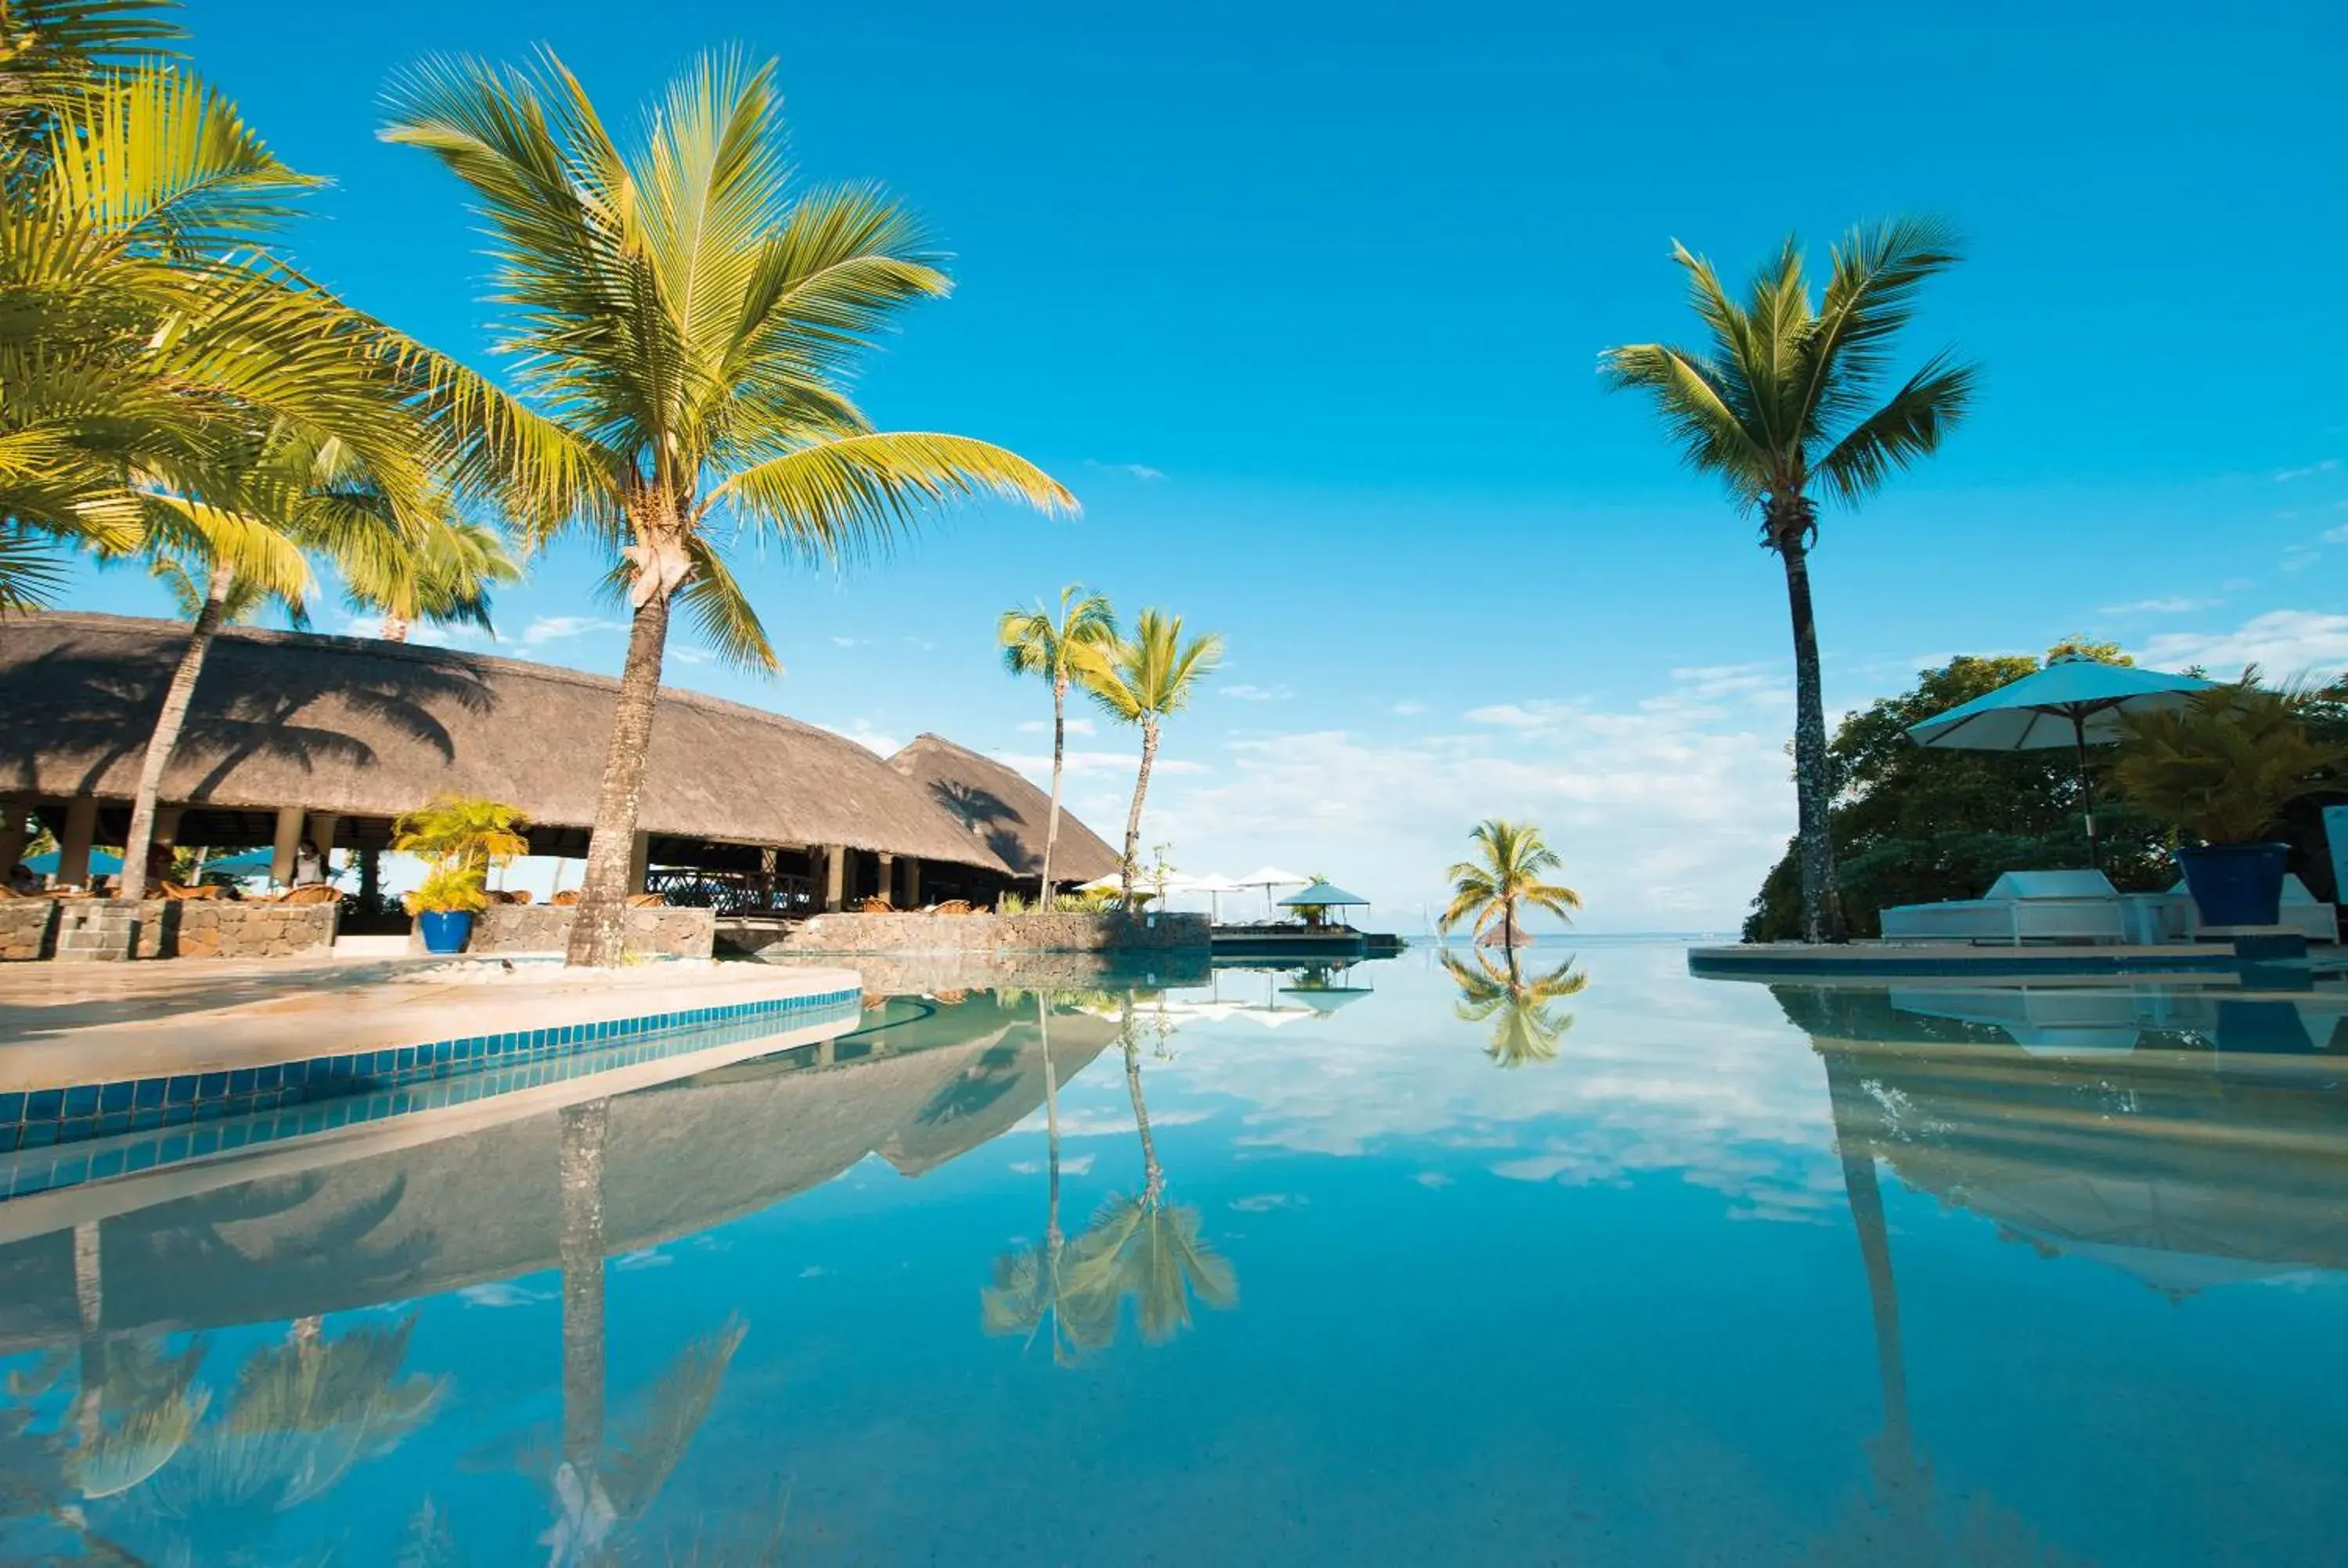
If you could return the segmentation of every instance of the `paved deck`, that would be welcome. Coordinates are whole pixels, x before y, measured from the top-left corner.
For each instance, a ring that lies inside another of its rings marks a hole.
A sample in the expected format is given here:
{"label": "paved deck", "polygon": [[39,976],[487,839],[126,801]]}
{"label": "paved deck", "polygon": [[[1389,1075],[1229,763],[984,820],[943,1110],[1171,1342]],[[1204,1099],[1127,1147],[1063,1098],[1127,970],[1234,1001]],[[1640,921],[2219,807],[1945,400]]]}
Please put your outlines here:
{"label": "paved deck", "polygon": [[24,964],[0,967],[0,1091],[248,1067],[471,1036],[591,1023],[860,989],[860,977],[851,969],[735,964],[699,966],[654,964],[601,971],[569,971],[554,965],[520,965],[486,981],[436,976],[437,959],[339,959],[328,958],[238,963]]}
{"label": "paved deck", "polygon": [[[1701,978],[1795,981],[1818,980],[1876,984],[1904,977],[2057,979],[2157,981],[2166,979],[2200,982],[2238,975],[2246,960],[2230,945],[2187,943],[2146,945],[2039,943],[2021,945],[1944,942],[1859,941],[1834,946],[1791,942],[1693,947],[1687,951],[1690,972]],[[2318,975],[2339,972],[2348,962],[2338,946],[2309,946],[2305,963]]]}

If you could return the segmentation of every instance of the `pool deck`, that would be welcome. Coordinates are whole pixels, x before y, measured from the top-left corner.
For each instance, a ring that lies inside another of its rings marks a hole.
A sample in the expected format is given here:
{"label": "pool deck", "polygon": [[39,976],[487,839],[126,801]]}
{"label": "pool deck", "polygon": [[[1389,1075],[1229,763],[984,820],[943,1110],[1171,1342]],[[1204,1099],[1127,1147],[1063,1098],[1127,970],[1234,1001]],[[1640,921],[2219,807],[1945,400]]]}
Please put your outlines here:
{"label": "pool deck", "polygon": [[[2024,945],[1942,942],[1856,941],[1834,946],[1789,942],[1691,947],[1686,957],[1690,972],[1700,978],[1784,981],[1818,981],[1879,984],[1896,978],[2052,979],[2209,982],[2238,976],[2246,962],[2259,962],[2228,941],[2145,945],[2042,943]],[[2338,946],[2310,946],[2302,957],[2285,959],[2318,976],[2340,973],[2348,961]]]}
{"label": "pool deck", "polygon": [[856,970],[747,964],[647,965],[592,972],[523,963],[480,979],[445,973],[446,960],[319,958],[242,963],[30,964],[0,967],[0,1092],[66,1084],[204,1072],[423,1044],[429,1041],[675,1015],[861,990]]}

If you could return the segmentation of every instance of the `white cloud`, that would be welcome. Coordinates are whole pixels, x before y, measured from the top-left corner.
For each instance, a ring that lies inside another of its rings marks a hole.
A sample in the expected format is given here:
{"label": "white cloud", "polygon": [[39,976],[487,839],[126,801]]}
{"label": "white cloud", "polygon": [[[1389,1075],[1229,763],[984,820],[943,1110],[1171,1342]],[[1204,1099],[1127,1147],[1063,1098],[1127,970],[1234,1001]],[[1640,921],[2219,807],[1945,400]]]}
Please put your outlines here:
{"label": "white cloud", "polygon": [[[1067,719],[1065,728],[1068,733],[1090,736],[1096,733],[1096,723],[1090,719],[1077,717]],[[1016,726],[1019,732],[1026,733],[1049,733],[1053,726],[1049,720],[1025,721]]]}
{"label": "white cloud", "polygon": [[1131,462],[1105,462],[1086,458],[1086,466],[1121,473],[1143,483],[1164,482],[1168,477],[1164,471],[1146,464]]}
{"label": "white cloud", "polygon": [[621,623],[595,617],[572,615],[541,617],[533,620],[519,635],[518,641],[526,647],[537,647],[551,642],[569,640],[594,632],[622,630]]}
{"label": "white cloud", "polygon": [[2212,608],[2216,601],[2178,597],[2162,597],[2144,600],[2128,603],[2103,606],[2097,613],[2108,616],[2187,614]]}
{"label": "white cloud", "polygon": [[2272,477],[2277,483],[2288,482],[2333,472],[2341,466],[2339,458],[2326,458],[2306,466],[2278,470]]}
{"label": "white cloud", "polygon": [[2312,546],[2293,546],[2287,549],[2280,563],[2281,569],[2288,573],[2299,572],[2320,559],[2320,551]]}
{"label": "white cloud", "polygon": [[1273,702],[1289,700],[1294,693],[1285,685],[1268,687],[1242,682],[1218,688],[1221,695],[1231,699],[1252,702]]}
{"label": "white cloud", "polygon": [[834,634],[829,640],[833,646],[843,649],[868,645],[870,640]]}
{"label": "white cloud", "polygon": [[[1130,776],[1138,769],[1139,750],[1130,753],[1118,751],[1079,749],[1066,752],[1063,764],[1068,775],[1104,774]],[[995,760],[1047,784],[1053,761],[1048,753],[1025,753],[996,752]],[[1168,755],[1162,751],[1153,765],[1153,778],[1202,774],[1208,771],[1204,764],[1189,758]]]}
{"label": "white cloud", "polygon": [[2348,524],[2344,524],[2326,531],[2322,537],[2327,543],[2348,544]]}
{"label": "white cloud", "polygon": [[1408,718],[1422,716],[1428,711],[1426,702],[1414,700],[1406,700],[1394,703],[1391,712],[1397,716]]}
{"label": "white cloud", "polygon": [[2257,615],[2230,632],[2183,631],[2166,633],[2148,639],[2137,657],[2154,668],[2175,669],[2188,664],[2200,665],[2228,677],[2254,662],[2271,677],[2282,678],[2305,673],[2325,676],[2348,668],[2348,614],[2278,609]]}
{"label": "white cloud", "polygon": [[846,727],[818,723],[819,727],[852,741],[884,757],[891,756],[901,748],[902,743],[894,737],[876,731],[869,718],[858,717]]}
{"label": "white cloud", "polygon": [[668,650],[667,657],[680,663],[687,665],[704,665],[716,661],[719,656],[713,651],[693,645],[678,645]]}

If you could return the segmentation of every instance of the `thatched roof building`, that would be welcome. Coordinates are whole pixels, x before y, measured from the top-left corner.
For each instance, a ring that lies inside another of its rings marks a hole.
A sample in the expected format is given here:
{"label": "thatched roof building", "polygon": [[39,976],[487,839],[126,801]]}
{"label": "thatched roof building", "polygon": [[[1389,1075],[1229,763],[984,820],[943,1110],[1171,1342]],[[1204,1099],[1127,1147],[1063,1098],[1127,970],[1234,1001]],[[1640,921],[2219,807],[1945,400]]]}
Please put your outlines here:
{"label": "thatched roof building", "polygon": [[[1011,768],[935,734],[924,733],[891,758],[889,764],[1019,876],[1040,876],[1049,817],[1050,795]],[[1054,864],[1055,885],[1079,883],[1115,874],[1120,866],[1117,853],[1067,810],[1064,801]]]}
{"label": "thatched roof building", "polygon": [[[447,791],[510,802],[530,815],[535,853],[584,854],[618,682],[561,667],[376,640],[239,629],[223,632],[211,651],[160,797],[175,813],[177,842],[225,847],[273,843],[290,807],[349,847],[382,847],[395,817]],[[843,892],[983,897],[1027,872],[942,804],[942,796],[851,740],[778,714],[692,692],[662,691],[640,818],[649,864],[795,876],[821,882],[830,860],[850,862]],[[98,842],[119,842],[147,739],[187,632],[176,622],[58,612],[9,619],[0,633],[0,796],[58,828],[75,800],[95,801]],[[922,866],[892,886],[893,866]]]}

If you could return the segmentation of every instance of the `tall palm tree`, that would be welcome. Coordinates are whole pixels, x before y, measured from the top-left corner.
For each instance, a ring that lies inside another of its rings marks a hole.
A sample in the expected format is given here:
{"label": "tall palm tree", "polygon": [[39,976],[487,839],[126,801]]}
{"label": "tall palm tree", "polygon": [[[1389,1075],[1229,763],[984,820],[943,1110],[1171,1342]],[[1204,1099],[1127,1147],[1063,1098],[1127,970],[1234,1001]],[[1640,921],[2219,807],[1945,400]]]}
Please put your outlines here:
{"label": "tall palm tree", "polygon": [[1054,703],[1052,784],[1046,835],[1040,871],[1042,905],[1048,909],[1052,895],[1052,866],[1060,820],[1065,752],[1066,699],[1071,682],[1078,676],[1083,653],[1113,643],[1117,633],[1109,600],[1074,583],[1062,589],[1056,613],[1039,601],[1033,609],[1006,610],[999,620],[998,638],[1008,671],[1014,675],[1040,676],[1050,682]]}
{"label": "tall palm tree", "polygon": [[1570,1013],[1560,1017],[1549,1009],[1552,1002],[1585,990],[1588,978],[1570,958],[1548,973],[1527,977],[1521,970],[1517,949],[1509,948],[1503,967],[1478,953],[1472,963],[1447,952],[1440,960],[1461,991],[1454,1011],[1464,1023],[1493,1022],[1493,1034],[1486,1052],[1498,1066],[1510,1069],[1555,1059],[1559,1043],[1574,1020]]}
{"label": "tall palm tree", "polygon": [[1473,829],[1470,837],[1480,852],[1479,859],[1455,863],[1447,873],[1454,894],[1438,921],[1438,929],[1447,933],[1463,921],[1472,921],[1475,935],[1481,939],[1497,924],[1501,945],[1513,955],[1522,926],[1519,911],[1525,908],[1544,910],[1570,923],[1571,911],[1581,908],[1581,897],[1571,888],[1542,880],[1543,874],[1561,867],[1561,858],[1545,842],[1538,827],[1493,818]]}
{"label": "tall palm tree", "polygon": [[707,55],[671,85],[635,149],[622,150],[574,77],[549,52],[529,71],[455,57],[425,64],[394,84],[388,140],[427,149],[468,186],[495,239],[493,299],[506,310],[499,349],[513,361],[521,406],[453,387],[440,406],[466,443],[463,483],[495,478],[531,546],[566,528],[585,528],[615,555],[609,582],[633,607],[629,643],[569,955],[572,964],[612,965],[620,959],[632,850],[672,609],[681,604],[712,644],[747,667],[774,669],[772,645],[726,558],[734,544],[769,544],[799,558],[829,563],[891,541],[933,505],[983,494],[1073,510],[1070,494],[1033,464],[998,446],[954,435],[878,433],[842,389],[853,363],[901,309],[949,290],[924,231],[906,210],[871,187],[800,190],[790,180],[773,66]]}
{"label": "tall palm tree", "polygon": [[1762,545],[1781,559],[1790,606],[1797,675],[1795,753],[1805,937],[1812,942],[1840,939],[1828,816],[1831,794],[1815,619],[1806,559],[1818,537],[1819,495],[1855,507],[1894,473],[1931,454],[1968,409],[1977,373],[1944,349],[1887,395],[1893,340],[1911,319],[1922,284],[1960,259],[1954,232],[1929,220],[1901,219],[1853,229],[1830,252],[1830,273],[1822,300],[1814,302],[1800,245],[1791,237],[1756,275],[1742,303],[1731,298],[1708,261],[1674,244],[1673,257],[1690,276],[1690,300],[1706,337],[1699,348],[1645,343],[1612,348],[1601,356],[1601,373],[1612,389],[1640,391],[1652,398],[1688,466],[1720,477],[1738,507],[1760,514]]}
{"label": "tall palm tree", "polygon": [[1187,708],[1200,682],[1219,664],[1224,645],[1219,633],[1203,633],[1185,642],[1181,618],[1147,608],[1140,613],[1131,637],[1120,636],[1079,651],[1080,677],[1087,692],[1113,720],[1141,729],[1142,753],[1126,831],[1120,873],[1122,902],[1128,910],[1133,908],[1143,809],[1165,716]]}
{"label": "tall palm tree", "polygon": [[350,610],[380,615],[380,638],[403,643],[417,623],[434,626],[467,625],[495,635],[491,615],[493,589],[520,581],[523,573],[500,529],[462,516],[444,502],[420,519],[411,535],[386,529],[366,539],[366,548],[345,549],[335,558]]}
{"label": "tall palm tree", "polygon": [[1061,1307],[1066,1289],[1066,1238],[1061,1223],[1061,1136],[1057,1108],[1057,1080],[1050,1037],[1051,997],[1041,989],[1034,996],[1044,1071],[1047,1143],[1047,1214],[1042,1245],[1024,1246],[997,1259],[993,1285],[982,1290],[982,1325],[990,1335],[1047,1333],[1055,1364],[1071,1365],[1079,1348]]}

